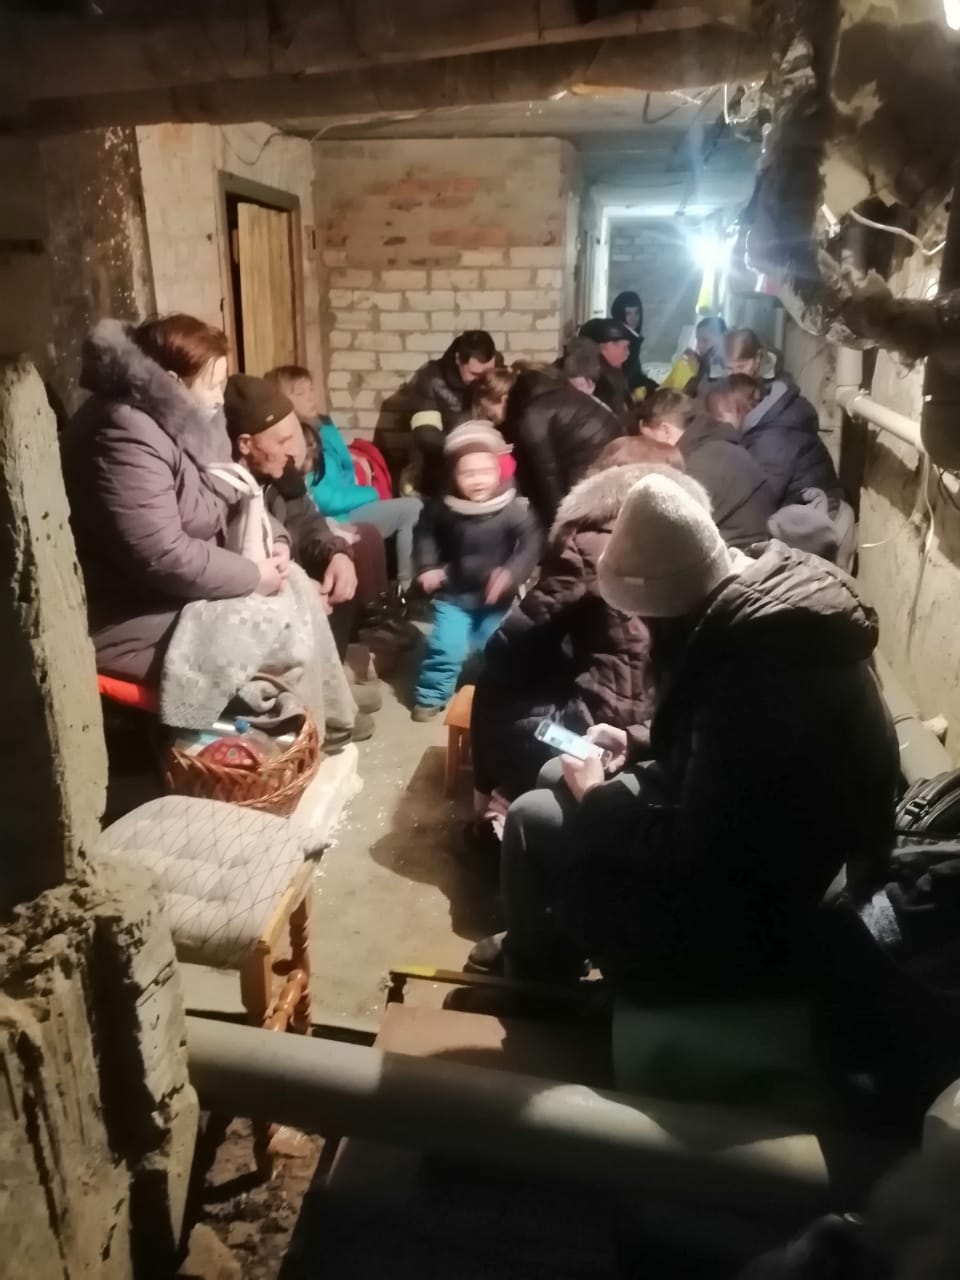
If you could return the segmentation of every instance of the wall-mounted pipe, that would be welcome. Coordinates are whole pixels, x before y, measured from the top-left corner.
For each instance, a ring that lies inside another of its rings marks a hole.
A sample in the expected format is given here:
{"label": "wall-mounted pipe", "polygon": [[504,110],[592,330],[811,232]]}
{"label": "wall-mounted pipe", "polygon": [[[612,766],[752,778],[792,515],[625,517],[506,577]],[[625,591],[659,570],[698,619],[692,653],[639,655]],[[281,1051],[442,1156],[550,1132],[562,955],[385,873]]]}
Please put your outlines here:
{"label": "wall-mounted pipe", "polygon": [[895,676],[889,664],[881,655],[876,654],[876,669],[885,701],[895,724],[899,743],[901,772],[908,785],[953,769],[954,762],[939,739],[924,725],[914,704]]}
{"label": "wall-mounted pipe", "polygon": [[[203,1104],[222,1112],[322,1133],[361,1137],[500,1167],[536,1172],[717,1208],[731,1208],[749,1217],[799,1223],[832,1202],[853,1203],[892,1158],[889,1148],[835,1136],[822,1139],[795,1126],[738,1110],[636,1099],[586,1088],[434,1059],[414,1057],[202,1019],[187,1018],[190,1076]],[[823,1150],[839,1150],[848,1184],[832,1186]]]}
{"label": "wall-mounted pipe", "polygon": [[839,405],[846,413],[863,419],[871,425],[891,434],[908,444],[922,454],[927,453],[922,439],[920,423],[885,406],[857,388],[845,387],[838,387],[836,399]]}

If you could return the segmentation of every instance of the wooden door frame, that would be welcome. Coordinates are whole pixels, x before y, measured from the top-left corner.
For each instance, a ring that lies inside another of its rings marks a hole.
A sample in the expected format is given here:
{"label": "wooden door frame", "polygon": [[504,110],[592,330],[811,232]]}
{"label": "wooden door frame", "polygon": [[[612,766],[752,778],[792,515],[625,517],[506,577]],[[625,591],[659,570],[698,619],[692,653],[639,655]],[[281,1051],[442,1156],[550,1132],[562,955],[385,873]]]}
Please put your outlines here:
{"label": "wooden door frame", "polygon": [[221,170],[219,174],[219,205],[224,233],[221,238],[221,276],[224,288],[224,329],[230,343],[230,371],[236,371],[238,346],[236,329],[237,299],[234,292],[228,210],[228,197],[240,198],[273,209],[289,213],[291,217],[291,266],[294,292],[293,309],[296,361],[301,364],[306,363],[304,285],[303,236],[300,198],[294,194]]}

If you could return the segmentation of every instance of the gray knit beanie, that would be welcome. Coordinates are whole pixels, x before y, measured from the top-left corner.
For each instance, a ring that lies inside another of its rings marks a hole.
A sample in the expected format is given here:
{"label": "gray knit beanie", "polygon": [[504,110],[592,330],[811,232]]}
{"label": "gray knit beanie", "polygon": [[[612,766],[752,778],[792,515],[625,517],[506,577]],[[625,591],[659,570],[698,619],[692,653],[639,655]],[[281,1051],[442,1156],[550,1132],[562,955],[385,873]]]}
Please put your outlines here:
{"label": "gray knit beanie", "polygon": [[511,449],[498,429],[489,420],[473,419],[456,427],[444,438],[444,455],[449,459],[456,459],[468,453],[487,452],[498,455],[511,453]]}
{"label": "gray knit beanie", "polygon": [[628,494],[598,565],[599,590],[608,604],[621,611],[647,617],[680,617],[695,612],[715,589],[734,573],[731,557],[709,512],[676,482],[660,474],[650,474],[639,481]]}

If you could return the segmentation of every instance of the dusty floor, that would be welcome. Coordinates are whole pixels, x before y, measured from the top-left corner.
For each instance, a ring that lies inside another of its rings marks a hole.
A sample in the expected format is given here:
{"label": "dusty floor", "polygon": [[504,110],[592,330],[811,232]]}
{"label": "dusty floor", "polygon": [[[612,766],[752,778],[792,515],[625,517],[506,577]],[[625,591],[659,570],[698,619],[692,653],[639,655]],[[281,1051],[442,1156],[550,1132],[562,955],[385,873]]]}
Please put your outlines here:
{"label": "dusty floor", "polygon": [[391,965],[415,964],[459,969],[472,943],[497,927],[490,892],[479,876],[462,866],[455,856],[471,806],[467,781],[455,803],[445,799],[443,784],[445,729],[440,721],[427,725],[412,723],[405,701],[414,658],[409,657],[399,675],[383,682],[384,706],[376,716],[376,735],[359,749],[363,791],[353,799],[345,819],[320,864],[313,920],[313,993],[316,1016],[376,1017],[383,1008],[384,980]]}

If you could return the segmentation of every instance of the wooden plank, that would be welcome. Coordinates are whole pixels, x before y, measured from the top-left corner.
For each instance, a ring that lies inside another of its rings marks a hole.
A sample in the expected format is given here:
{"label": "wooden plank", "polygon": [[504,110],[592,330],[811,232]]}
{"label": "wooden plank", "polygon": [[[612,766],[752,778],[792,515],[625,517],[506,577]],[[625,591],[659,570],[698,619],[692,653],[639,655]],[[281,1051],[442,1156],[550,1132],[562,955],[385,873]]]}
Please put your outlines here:
{"label": "wooden plank", "polygon": [[244,371],[259,377],[276,365],[296,362],[296,338],[294,278],[291,255],[291,214],[287,211],[270,209],[253,203],[240,202],[237,209],[244,363]]}

